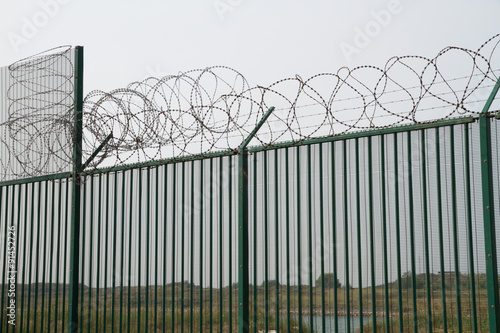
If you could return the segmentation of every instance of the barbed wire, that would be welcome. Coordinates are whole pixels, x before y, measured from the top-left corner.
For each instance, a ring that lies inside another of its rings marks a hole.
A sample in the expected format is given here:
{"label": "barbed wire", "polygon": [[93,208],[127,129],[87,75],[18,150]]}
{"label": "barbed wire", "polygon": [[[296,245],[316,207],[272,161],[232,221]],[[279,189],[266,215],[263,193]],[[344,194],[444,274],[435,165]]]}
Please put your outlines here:
{"label": "barbed wire", "polygon": [[152,160],[209,153],[214,151],[237,149],[271,105],[277,108],[254,139],[253,144],[268,146],[283,141],[298,142],[320,136],[337,135],[360,130],[384,128],[404,124],[416,124],[482,112],[477,102],[482,101],[498,78],[493,62],[500,38],[497,34],[474,51],[458,47],[446,47],[433,58],[418,56],[401,56],[390,58],[383,67],[361,66],[351,69],[342,66],[336,73],[321,73],[306,79],[297,76],[280,80],[268,86],[251,86],[240,72],[227,67],[219,66],[185,72],[160,78],[150,78],[110,92],[94,91],[86,96],[84,103],[85,154],[89,156],[112,133],[113,137],[90,167],[113,166]]}
{"label": "barbed wire", "polygon": [[[351,69],[343,67],[334,73],[321,73],[305,79],[299,76],[279,80],[267,86],[252,86],[239,71],[223,66],[218,66],[184,72],[159,78],[152,77],[109,92],[94,90],[85,97],[83,105],[83,141],[82,153],[88,172],[104,166],[111,171],[113,167],[169,158],[186,157],[226,150],[236,150],[271,106],[277,107],[251,143],[255,145],[270,146],[283,141],[300,142],[311,138],[344,134],[348,132],[441,120],[481,112],[483,102],[498,79],[499,67],[496,51],[500,40],[499,34],[484,42],[476,51],[458,47],[447,47],[432,58],[420,56],[399,56],[390,58],[383,67],[361,66]],[[68,71],[67,66],[74,67],[68,47],[19,61],[9,67],[11,81],[7,94],[9,101],[8,119],[2,125],[2,145],[8,147],[10,160],[1,160],[2,173],[19,177],[40,175],[72,169],[73,125],[73,70]],[[19,168],[11,167],[17,163]]]}

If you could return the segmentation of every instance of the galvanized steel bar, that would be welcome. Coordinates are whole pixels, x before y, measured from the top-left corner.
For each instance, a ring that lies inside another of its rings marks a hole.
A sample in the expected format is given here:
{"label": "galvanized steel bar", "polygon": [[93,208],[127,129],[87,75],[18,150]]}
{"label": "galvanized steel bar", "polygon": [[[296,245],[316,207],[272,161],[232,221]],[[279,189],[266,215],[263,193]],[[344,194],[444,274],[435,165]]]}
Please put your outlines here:
{"label": "galvanized steel bar", "polygon": [[375,214],[373,202],[374,193],[373,190],[373,176],[372,143],[372,137],[368,137],[367,147],[368,153],[368,207],[370,218],[369,217],[370,231],[369,229],[370,237],[370,241],[371,281],[372,322],[373,332],[376,333],[377,331],[377,320],[376,316],[377,312],[376,301],[376,284],[375,273],[376,269],[375,262],[375,252],[374,241],[375,237],[374,232]]}
{"label": "galvanized steel bar", "polygon": [[[8,221],[7,215],[8,211],[8,187],[3,185],[0,189],[0,210],[2,207],[2,199],[3,189],[5,188],[6,195],[4,196],[6,197],[5,212],[4,210],[5,216],[4,220],[5,222],[3,248],[3,261],[2,266],[3,270],[2,277],[2,296],[1,294],[2,301],[0,319],[0,328],[3,328],[4,324],[4,311],[6,302],[5,301],[5,287],[7,284],[3,281],[6,281],[6,272],[8,271],[7,266],[7,255],[8,229],[8,225],[7,221]],[[0,226],[1,229],[1,223]]]}
{"label": "galvanized steel bar", "polygon": [[458,244],[457,207],[456,171],[455,162],[455,142],[454,127],[450,126],[450,171],[451,176],[452,212],[453,243],[454,262],[455,280],[455,290],[458,331],[462,331],[462,315],[461,306],[460,283],[460,273]]}
{"label": "galvanized steel bar", "polygon": [[469,124],[464,125],[464,142],[465,170],[466,199],[467,211],[467,232],[469,259],[469,275],[470,279],[471,301],[472,314],[473,332],[477,333],[478,331],[476,292],[476,285],[474,267],[474,256],[473,233],[472,203],[471,187],[470,152],[470,147]]}
{"label": "galvanized steel bar", "polygon": [[280,292],[279,273],[280,269],[279,262],[279,234],[280,236],[279,227],[279,192],[278,169],[278,150],[275,150],[274,157],[274,169],[275,191],[275,299],[276,327],[276,331],[279,332],[280,328],[280,311],[279,296]]}
{"label": "galvanized steel bar", "polygon": [[394,133],[393,136],[394,140],[393,144],[394,156],[394,176],[395,182],[394,186],[395,194],[395,212],[396,220],[395,218],[396,234],[396,258],[397,264],[398,286],[398,302],[399,322],[400,332],[404,332],[403,309],[402,280],[401,263],[401,248],[400,239],[401,235],[400,230],[400,216],[399,189],[399,174],[398,151],[398,142],[397,133]]}
{"label": "galvanized steel bar", "polygon": [[332,196],[331,200],[332,210],[332,242],[333,264],[333,276],[334,284],[333,288],[334,314],[334,328],[335,332],[339,332],[338,317],[338,288],[337,284],[338,278],[337,251],[337,230],[336,205],[337,201],[336,190],[336,184],[335,177],[336,179],[335,156],[335,142],[330,143],[331,147],[331,175],[330,173],[331,178]]}
{"label": "galvanized steel bar", "polygon": [[302,290],[301,275],[302,271],[301,262],[301,212],[300,197],[301,193],[300,178],[300,147],[296,147],[296,182],[297,196],[296,200],[297,210],[297,249],[298,257],[297,255],[298,277],[298,320],[299,332],[302,332]]}
{"label": "galvanized steel bar", "polygon": [[194,196],[195,188],[194,184],[195,180],[195,170],[194,161],[190,162],[191,170],[191,184],[190,182],[191,187],[190,191],[191,195],[190,203],[191,205],[190,209],[191,221],[191,229],[190,227],[191,234],[191,238],[190,251],[191,255],[190,266],[190,287],[189,285],[190,293],[190,331],[194,333],[194,305],[193,307],[194,301],[194,244],[195,214],[195,203]]}
{"label": "galvanized steel bar", "polygon": [[347,331],[350,332],[351,330],[351,315],[350,292],[350,288],[349,259],[349,225],[348,194],[348,183],[347,179],[348,175],[347,162],[348,157],[347,152],[347,141],[343,141],[343,184],[344,188],[343,190],[344,212],[344,252],[345,274],[346,278],[345,283],[346,303],[347,325]]}
{"label": "galvanized steel bar", "polygon": [[443,225],[442,199],[441,178],[441,165],[440,142],[440,132],[439,128],[435,128],[435,138],[436,142],[435,146],[436,154],[436,164],[437,186],[437,201],[438,213],[439,245],[440,267],[441,289],[441,295],[443,318],[443,327],[444,333],[448,332],[447,331],[447,317],[445,276],[444,260]]}
{"label": "galvanized steel bar", "polygon": [[201,332],[203,329],[203,235],[204,231],[203,226],[203,196],[204,198],[203,192],[204,188],[203,183],[204,179],[203,175],[204,171],[204,167],[203,166],[204,162],[203,160],[199,162],[200,164],[200,187],[199,191],[200,195],[199,210],[199,228],[200,232],[199,247],[199,256],[200,254],[199,263],[200,297],[199,303],[200,305],[199,331]]}
{"label": "galvanized steel bar", "polygon": [[422,185],[422,202],[424,235],[425,259],[425,270],[426,286],[427,308],[427,316],[428,332],[433,333],[432,304],[432,300],[430,262],[430,258],[429,254],[430,250],[429,235],[429,226],[427,186],[427,168],[426,145],[426,134],[425,130],[420,130],[421,148],[421,163]]}
{"label": "galvanized steel bar", "polygon": [[386,147],[385,136],[382,135],[380,138],[380,155],[381,173],[380,171],[381,179],[380,181],[381,185],[381,195],[382,225],[383,246],[384,268],[384,298],[385,322],[386,332],[390,333],[391,329],[390,312],[390,307],[389,288],[388,265],[388,255],[387,226],[388,222],[387,213],[386,180]]}
{"label": "galvanized steel bar", "polygon": [[312,331],[314,331],[313,301],[313,293],[312,262],[312,236],[313,238],[312,231],[312,177],[311,154],[311,147],[309,144],[307,147],[307,181],[308,187],[307,191],[308,205],[307,203],[308,209],[308,261],[309,265],[308,270],[309,292],[309,325]]}
{"label": "galvanized steel bar", "polygon": [[80,255],[79,251],[80,247],[80,209],[81,195],[80,178],[79,173],[81,172],[82,160],[81,150],[82,146],[82,121],[83,99],[83,47],[77,46],[75,49],[75,88],[74,128],[75,139],[73,150],[73,173],[72,177],[73,181],[72,192],[71,230],[70,249],[70,284],[68,330],[70,332],[74,331],[78,326],[78,291],[79,265]]}
{"label": "galvanized steel bar", "polygon": [[263,217],[264,245],[264,301],[265,331],[268,332],[269,328],[269,255],[268,251],[269,245],[269,237],[268,214],[268,156],[267,152],[264,152],[263,169],[263,209],[264,213]]}
{"label": "galvanized steel bar", "polygon": [[[319,213],[320,217],[319,219],[320,223],[320,258],[321,284],[321,307],[322,313],[321,317],[322,325],[322,332],[326,333],[326,316],[325,287],[325,255],[324,250],[325,246],[324,235],[324,210],[323,177],[323,144],[319,144],[319,191],[320,209]],[[336,281],[333,282],[336,284]]]}
{"label": "galvanized steel bar", "polygon": [[254,265],[253,270],[253,280],[254,284],[253,288],[254,312],[253,322],[254,328],[254,332],[257,333],[258,310],[257,287],[257,271],[258,273],[257,264],[257,241],[258,237],[257,230],[257,220],[258,222],[257,213],[257,207],[258,209],[257,200],[257,181],[258,173],[257,154],[254,154],[253,161],[253,190],[253,229],[254,233],[253,238],[253,261]]}
{"label": "galvanized steel bar", "polygon": [[359,329],[360,333],[363,333],[363,327],[362,323],[364,322],[363,317],[363,297],[362,274],[362,263],[361,228],[361,210],[360,187],[360,164],[359,157],[360,153],[359,144],[359,138],[355,138],[355,175],[356,173],[355,181],[356,203],[356,218],[357,240],[357,249],[358,265],[357,269],[358,273],[358,307],[360,319],[360,327]]}
{"label": "galvanized steel bar", "polygon": [[499,78],[484,107],[479,119],[480,152],[481,160],[482,201],[485,245],[487,286],[488,292],[488,309],[490,332],[496,332],[500,331],[500,307],[497,258],[496,229],[494,211],[494,198],[492,182],[493,177],[492,172],[491,133],[491,125],[487,115],[500,87],[500,78]]}
{"label": "galvanized steel bar", "polygon": [[[285,214],[286,218],[286,235],[285,239],[286,245],[286,276],[287,284],[286,288],[287,298],[287,306],[286,304],[287,312],[287,332],[290,333],[291,331],[291,314],[290,285],[290,274],[291,276],[290,268],[291,270],[290,263],[290,198],[289,169],[289,148],[285,148],[285,189],[286,193],[285,198],[286,210]],[[254,199],[254,203],[256,202]],[[256,206],[256,204],[253,205]],[[256,285],[255,288],[256,291]]]}
{"label": "galvanized steel bar", "polygon": [[407,146],[408,174],[408,190],[409,198],[408,203],[409,207],[410,241],[410,256],[411,266],[412,288],[412,298],[413,318],[413,322],[414,332],[418,332],[418,322],[416,286],[416,272],[415,249],[415,228],[414,224],[415,222],[414,207],[413,184],[413,173],[412,166],[413,168],[412,159],[412,143],[411,136],[412,132],[407,132]]}

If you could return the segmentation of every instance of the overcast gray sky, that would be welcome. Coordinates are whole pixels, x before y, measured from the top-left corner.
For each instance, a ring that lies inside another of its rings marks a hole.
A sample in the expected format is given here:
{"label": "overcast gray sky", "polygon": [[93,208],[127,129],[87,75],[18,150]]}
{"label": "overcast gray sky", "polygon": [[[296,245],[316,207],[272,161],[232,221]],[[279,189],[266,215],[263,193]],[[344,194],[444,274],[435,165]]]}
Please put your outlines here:
{"label": "overcast gray sky", "polygon": [[39,0],[7,1],[3,0],[0,13],[0,66],[5,66],[17,60],[59,45],[83,45],[85,49],[85,92],[96,89],[110,90],[151,75],[160,76],[215,65],[226,65],[238,70],[248,78],[251,85],[263,85],[297,74],[305,77],[322,72],[336,72],[339,67],[369,64],[382,66],[389,57],[396,55],[417,54],[431,57],[444,47],[450,45],[476,49],[487,39],[500,31],[500,0],[479,0],[413,1],[409,0],[301,1],[225,0],[153,1]]}

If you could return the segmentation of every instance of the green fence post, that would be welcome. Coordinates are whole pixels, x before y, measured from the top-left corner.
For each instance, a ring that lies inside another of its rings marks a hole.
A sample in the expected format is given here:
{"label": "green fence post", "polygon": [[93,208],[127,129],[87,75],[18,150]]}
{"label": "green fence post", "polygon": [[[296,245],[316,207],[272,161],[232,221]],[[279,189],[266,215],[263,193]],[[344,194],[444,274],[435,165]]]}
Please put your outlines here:
{"label": "green fence post", "polygon": [[248,156],[247,146],[251,140],[268,118],[274,109],[272,106],[266,113],[249,135],[240,146],[238,150],[238,223],[239,230],[238,235],[238,264],[239,268],[238,283],[238,301],[239,305],[238,320],[238,332],[243,333],[249,332],[249,284],[248,253],[249,253],[248,244]]}
{"label": "green fence post", "polygon": [[80,200],[81,196],[80,185],[80,173],[82,170],[82,157],[81,153],[82,145],[82,119],[83,97],[83,47],[78,45],[75,49],[75,61],[74,114],[73,171],[71,225],[70,254],[70,284],[69,307],[68,332],[76,331],[78,324],[78,287],[79,265],[80,213]]}
{"label": "green fence post", "polygon": [[483,204],[484,235],[485,239],[486,268],[488,299],[488,308],[490,332],[500,332],[500,310],[497,261],[495,223],[494,218],[494,210],[493,208],[494,200],[492,184],[491,151],[491,136],[490,121],[487,114],[494,99],[500,87],[500,78],[497,82],[486,103],[479,118],[481,165],[482,192]]}

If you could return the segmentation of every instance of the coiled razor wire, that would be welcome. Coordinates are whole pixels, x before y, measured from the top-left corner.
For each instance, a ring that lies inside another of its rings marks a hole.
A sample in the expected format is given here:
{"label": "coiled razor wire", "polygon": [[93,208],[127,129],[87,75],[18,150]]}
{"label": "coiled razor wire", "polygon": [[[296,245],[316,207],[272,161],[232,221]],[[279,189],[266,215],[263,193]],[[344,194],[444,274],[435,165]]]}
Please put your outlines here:
{"label": "coiled razor wire", "polygon": [[[351,69],[342,66],[336,73],[321,73],[306,79],[297,76],[280,80],[268,86],[251,86],[240,72],[224,66],[219,66],[185,72],[158,78],[149,78],[109,92],[92,91],[85,97],[83,107],[83,157],[87,160],[101,145],[102,149],[87,167],[88,172],[100,167],[114,167],[132,163],[146,163],[153,160],[194,156],[224,150],[236,150],[271,106],[277,107],[257,134],[252,144],[270,146],[286,141],[297,143],[312,138],[344,134],[349,132],[436,121],[479,113],[498,78],[499,60],[496,51],[500,39],[498,34],[484,43],[475,51],[457,47],[446,47],[433,58],[418,56],[400,56],[389,58],[384,67],[362,66]],[[73,138],[72,131],[72,94],[67,91],[62,92],[40,79],[40,70],[55,78],[62,74],[52,67],[53,59],[70,59],[63,53],[56,53],[44,58],[35,57],[23,71],[17,83],[38,87],[31,96],[10,99],[9,113],[14,121],[6,125],[5,136],[31,154],[12,153],[24,166],[32,163],[37,166],[25,167],[25,172],[40,173],[43,165],[54,159],[69,162]],[[28,107],[31,98],[43,100],[54,91],[61,95],[57,103],[49,101],[42,111]],[[68,111],[55,114],[46,112],[50,104]],[[35,145],[42,147],[40,154],[32,158]],[[11,70],[18,70],[26,62],[22,62]]]}

